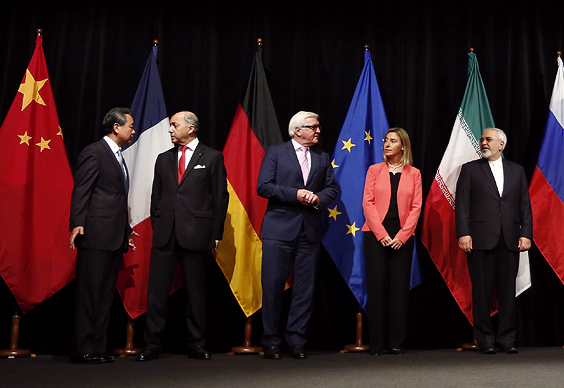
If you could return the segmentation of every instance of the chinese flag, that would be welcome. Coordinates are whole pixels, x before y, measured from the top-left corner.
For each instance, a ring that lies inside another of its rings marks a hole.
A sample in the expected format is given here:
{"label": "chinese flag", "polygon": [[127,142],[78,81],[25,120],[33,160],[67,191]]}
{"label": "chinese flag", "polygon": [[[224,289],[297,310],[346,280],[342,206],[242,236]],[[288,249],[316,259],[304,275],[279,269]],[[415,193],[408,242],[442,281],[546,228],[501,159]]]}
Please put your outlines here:
{"label": "chinese flag", "polygon": [[38,35],[33,56],[9,111],[0,129],[0,274],[10,289],[21,309],[25,313],[58,291],[74,278],[75,253],[69,249],[69,219],[71,195],[73,180],[65,148],[42,46],[42,37]]}

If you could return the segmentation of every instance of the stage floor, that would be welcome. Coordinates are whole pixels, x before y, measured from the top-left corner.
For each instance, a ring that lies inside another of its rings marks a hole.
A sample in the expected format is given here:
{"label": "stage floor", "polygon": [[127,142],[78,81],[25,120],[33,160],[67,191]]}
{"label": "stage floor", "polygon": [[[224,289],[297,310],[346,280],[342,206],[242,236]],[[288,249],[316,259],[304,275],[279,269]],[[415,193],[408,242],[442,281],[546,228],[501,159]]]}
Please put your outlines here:
{"label": "stage floor", "polygon": [[339,387],[560,387],[564,387],[564,349],[557,347],[545,348],[520,348],[518,355],[483,355],[474,351],[458,351],[454,349],[432,350],[409,350],[402,356],[383,355],[370,357],[367,353],[309,352],[308,360],[294,360],[284,356],[282,360],[267,360],[258,355],[246,355],[230,356],[226,354],[215,353],[210,361],[193,360],[178,354],[162,354],[158,360],[142,363],[134,361],[134,357],[118,358],[113,364],[79,365],[69,363],[67,357],[46,355],[22,359],[0,359],[0,387],[168,387]]}

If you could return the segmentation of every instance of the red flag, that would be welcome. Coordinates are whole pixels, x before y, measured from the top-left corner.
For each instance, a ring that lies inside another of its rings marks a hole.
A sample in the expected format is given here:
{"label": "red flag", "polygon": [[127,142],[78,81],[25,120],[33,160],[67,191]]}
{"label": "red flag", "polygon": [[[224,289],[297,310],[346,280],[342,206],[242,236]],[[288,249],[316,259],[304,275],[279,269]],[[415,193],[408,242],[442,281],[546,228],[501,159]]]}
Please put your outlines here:
{"label": "red flag", "polygon": [[75,252],[69,249],[69,224],[70,204],[73,181],[42,47],[42,37],[38,35],[34,53],[9,111],[0,129],[0,247],[0,274],[12,292],[21,309],[25,313],[58,291],[74,278]]}

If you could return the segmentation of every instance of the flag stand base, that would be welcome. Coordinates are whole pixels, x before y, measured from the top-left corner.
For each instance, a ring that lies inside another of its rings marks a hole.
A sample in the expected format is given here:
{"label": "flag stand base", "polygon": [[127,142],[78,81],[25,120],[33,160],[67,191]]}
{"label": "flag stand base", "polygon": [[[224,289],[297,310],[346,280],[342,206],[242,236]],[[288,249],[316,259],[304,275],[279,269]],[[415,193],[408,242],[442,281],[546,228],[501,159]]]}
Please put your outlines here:
{"label": "flag stand base", "polygon": [[144,350],[141,348],[133,348],[134,326],[134,321],[128,316],[128,320],[126,332],[126,344],[125,348],[121,349],[115,349],[112,353],[120,356],[118,357],[124,357],[130,355],[136,355],[142,352]]}
{"label": "flag stand base", "polygon": [[0,350],[0,357],[15,358],[31,357],[31,351],[24,349],[18,349],[17,345],[18,341],[19,333],[19,324],[21,316],[20,316],[18,307],[16,307],[16,311],[12,317],[11,340],[9,349]]}
{"label": "flag stand base", "polygon": [[251,346],[252,322],[251,317],[248,317],[245,323],[245,334],[244,345],[242,346],[233,347],[229,353],[228,351],[228,355],[247,354],[263,354],[263,347],[255,347]]}
{"label": "flag stand base", "polygon": [[462,344],[460,348],[457,348],[457,351],[470,350],[479,350],[479,348],[476,340],[474,336],[473,342],[471,343],[466,343]]}
{"label": "flag stand base", "polygon": [[357,317],[356,334],[356,344],[352,345],[346,345],[343,350],[340,351],[340,353],[355,352],[364,352],[369,350],[369,346],[362,343],[363,330],[363,326],[362,313],[359,311],[356,316]]}

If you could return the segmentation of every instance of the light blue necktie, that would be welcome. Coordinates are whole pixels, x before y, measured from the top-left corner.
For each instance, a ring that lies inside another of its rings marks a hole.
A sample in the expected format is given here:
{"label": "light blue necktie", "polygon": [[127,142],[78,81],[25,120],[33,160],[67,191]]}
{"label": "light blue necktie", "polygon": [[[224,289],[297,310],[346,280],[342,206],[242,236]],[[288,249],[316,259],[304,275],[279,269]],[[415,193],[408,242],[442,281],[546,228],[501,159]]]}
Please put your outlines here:
{"label": "light blue necktie", "polygon": [[124,178],[124,182],[127,192],[128,187],[127,176],[125,167],[124,162],[123,156],[121,150],[122,149],[118,149],[117,154],[118,161],[121,167]]}

